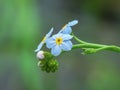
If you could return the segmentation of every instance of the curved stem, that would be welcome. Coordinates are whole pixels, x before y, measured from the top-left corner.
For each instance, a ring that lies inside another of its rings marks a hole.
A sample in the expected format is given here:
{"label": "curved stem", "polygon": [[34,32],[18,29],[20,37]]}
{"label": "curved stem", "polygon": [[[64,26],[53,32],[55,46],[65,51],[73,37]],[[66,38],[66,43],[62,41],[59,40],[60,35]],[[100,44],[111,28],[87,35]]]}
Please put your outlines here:
{"label": "curved stem", "polygon": [[86,42],[81,40],[78,38],[72,33],[74,39],[78,42],[84,44],[82,43],[86,43]]}
{"label": "curved stem", "polygon": [[[85,52],[89,53],[87,52],[92,53],[93,53],[103,50],[107,50],[116,52],[120,52],[120,47],[113,45],[106,45],[100,44],[90,43],[83,41],[78,38],[73,34],[72,34],[75,40],[81,44],[79,44],[73,45],[72,49],[76,49],[79,48],[87,50],[84,52],[87,53]],[[94,49],[94,50],[93,51],[93,49]]]}
{"label": "curved stem", "polygon": [[84,44],[79,44],[73,45],[72,49],[73,47],[73,49],[80,48],[96,48],[94,49],[99,48],[106,46],[107,45],[96,44],[90,43],[86,43]]}
{"label": "curved stem", "polygon": [[95,53],[96,52],[103,50],[108,50],[118,52],[120,52],[120,47],[113,45],[107,45],[97,44],[91,43],[88,43],[84,44],[79,44],[73,45],[72,49],[82,48],[81,49],[87,48],[85,49],[89,48],[87,49],[91,48],[95,49]]}

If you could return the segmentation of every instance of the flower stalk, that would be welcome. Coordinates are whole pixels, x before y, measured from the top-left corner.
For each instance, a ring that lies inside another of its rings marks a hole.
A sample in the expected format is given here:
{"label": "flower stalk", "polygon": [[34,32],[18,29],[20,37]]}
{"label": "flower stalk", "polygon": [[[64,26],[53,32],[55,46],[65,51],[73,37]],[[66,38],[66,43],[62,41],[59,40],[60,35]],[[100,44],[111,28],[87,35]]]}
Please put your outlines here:
{"label": "flower stalk", "polygon": [[107,50],[116,52],[120,52],[120,47],[113,45],[106,45],[100,44],[90,43],[83,41],[79,39],[75,36],[73,34],[74,39],[80,44],[77,44],[73,45],[72,49],[76,49],[80,48],[84,50],[83,53],[84,54],[90,54],[95,53],[102,50]]}

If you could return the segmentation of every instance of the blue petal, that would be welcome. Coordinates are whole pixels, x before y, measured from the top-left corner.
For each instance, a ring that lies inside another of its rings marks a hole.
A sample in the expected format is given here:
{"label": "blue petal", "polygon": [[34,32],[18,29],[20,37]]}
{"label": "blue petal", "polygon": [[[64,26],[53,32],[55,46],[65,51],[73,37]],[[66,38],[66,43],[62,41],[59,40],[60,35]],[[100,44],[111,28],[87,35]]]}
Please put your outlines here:
{"label": "blue petal", "polygon": [[58,34],[63,32],[62,28],[58,33]]}
{"label": "blue petal", "polygon": [[66,26],[68,27],[65,28],[60,30],[58,33],[69,34],[73,31],[72,30],[71,27]]}
{"label": "blue petal", "polygon": [[63,36],[65,34],[61,33],[59,33],[52,36],[52,37],[55,41],[55,39]]}
{"label": "blue petal", "polygon": [[77,24],[78,22],[78,20],[74,20],[72,21],[67,24],[66,25],[63,29],[62,29],[57,33],[69,34],[73,31],[72,30],[71,26],[73,26]]}
{"label": "blue petal", "polygon": [[55,40],[58,36],[59,38],[59,35],[60,33],[56,34],[51,37]]}
{"label": "blue petal", "polygon": [[73,45],[71,41],[66,41],[66,42],[69,46],[71,49]]}
{"label": "blue petal", "polygon": [[78,22],[78,20],[74,20],[70,22],[66,25],[70,26],[73,26],[77,24]]}
{"label": "blue petal", "polygon": [[74,37],[68,34],[64,34],[62,37],[64,42],[64,40],[69,40],[73,38]]}
{"label": "blue petal", "polygon": [[56,44],[54,39],[53,38],[49,38],[48,40],[47,38],[46,44],[47,48],[51,48],[55,46]]}
{"label": "blue petal", "polygon": [[72,31],[71,27],[67,27],[61,31],[63,32],[61,33],[66,34],[70,34]]}
{"label": "blue petal", "polygon": [[51,29],[48,33],[47,35],[46,33],[46,38],[50,37],[53,31],[53,28],[51,28]]}
{"label": "blue petal", "polygon": [[57,45],[56,46],[52,48],[51,52],[54,56],[58,56],[61,52],[61,48]]}
{"label": "blue petal", "polygon": [[60,44],[60,48],[65,51],[67,51],[71,50],[72,46],[72,42],[70,41],[65,41],[67,42],[63,42],[61,46]]}
{"label": "blue petal", "polygon": [[46,41],[51,35],[53,31],[53,28],[51,28],[51,29],[48,33],[47,35],[46,33],[45,40],[40,43],[35,51],[36,52],[40,51],[40,50]]}
{"label": "blue petal", "polygon": [[45,42],[41,42],[38,46],[36,50],[34,51],[36,52],[40,51],[40,50],[42,47],[44,43]]}

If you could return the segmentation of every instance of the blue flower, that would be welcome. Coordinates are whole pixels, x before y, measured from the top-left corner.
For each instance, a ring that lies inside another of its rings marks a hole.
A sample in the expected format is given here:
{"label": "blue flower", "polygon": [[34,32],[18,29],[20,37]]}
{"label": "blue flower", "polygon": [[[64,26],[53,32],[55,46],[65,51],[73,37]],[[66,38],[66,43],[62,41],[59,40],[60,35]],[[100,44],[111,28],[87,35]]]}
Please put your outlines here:
{"label": "blue flower", "polygon": [[72,39],[73,36],[72,36],[68,34],[65,34],[59,33],[55,35],[54,35],[48,39],[46,40],[46,44],[47,48],[49,48],[50,49],[51,47],[51,53],[55,56],[57,56],[63,51],[61,50],[66,51],[70,51],[72,47],[72,42],[69,40]]}
{"label": "blue flower", "polygon": [[58,33],[69,34],[73,31],[72,30],[71,26],[73,26],[77,24],[78,22],[78,20],[74,20],[70,22],[63,27]]}
{"label": "blue flower", "polygon": [[51,35],[53,31],[53,28],[51,28],[51,29],[48,33],[47,35],[46,33],[46,35],[40,43],[35,51],[36,52],[40,51],[42,47],[46,41]]}

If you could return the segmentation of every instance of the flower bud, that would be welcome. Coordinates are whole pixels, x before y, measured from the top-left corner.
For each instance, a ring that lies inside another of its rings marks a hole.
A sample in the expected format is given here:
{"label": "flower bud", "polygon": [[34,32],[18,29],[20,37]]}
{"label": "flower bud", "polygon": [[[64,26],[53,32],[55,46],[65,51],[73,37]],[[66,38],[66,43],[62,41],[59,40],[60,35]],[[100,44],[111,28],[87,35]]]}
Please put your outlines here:
{"label": "flower bud", "polygon": [[47,52],[39,51],[37,54],[37,58],[39,59],[43,59],[38,61],[38,65],[41,69],[42,71],[46,71],[47,73],[51,72],[55,72],[58,68],[58,61],[54,59],[54,57],[51,53]]}
{"label": "flower bud", "polygon": [[44,59],[45,58],[44,53],[44,51],[40,51],[36,53],[38,54],[36,55],[38,59]]}
{"label": "flower bud", "polygon": [[96,52],[96,49],[92,48],[88,48],[87,50],[86,48],[82,54],[92,54]]}

